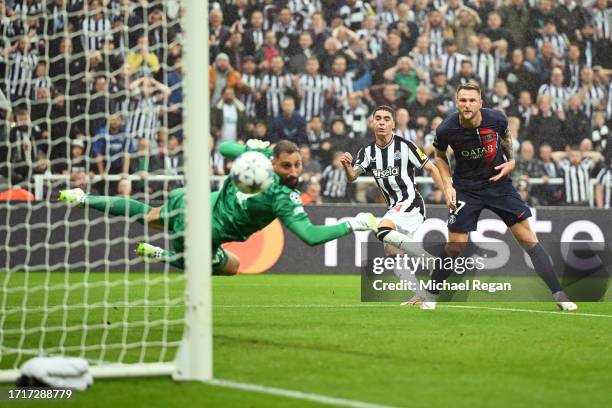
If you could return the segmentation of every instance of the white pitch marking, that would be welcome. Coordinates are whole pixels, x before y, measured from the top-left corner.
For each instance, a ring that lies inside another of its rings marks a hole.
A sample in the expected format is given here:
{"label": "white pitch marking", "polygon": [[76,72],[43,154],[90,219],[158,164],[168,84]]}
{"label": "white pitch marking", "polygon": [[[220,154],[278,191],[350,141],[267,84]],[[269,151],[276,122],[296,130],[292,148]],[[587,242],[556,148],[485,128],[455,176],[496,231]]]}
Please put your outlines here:
{"label": "white pitch marking", "polygon": [[391,406],[333,397],[318,394],[280,388],[264,386],[263,385],[237,382],[219,379],[213,379],[205,382],[208,384],[223,387],[243,390],[301,400],[310,401],[322,404],[353,408],[395,408]]}
{"label": "white pitch marking", "polygon": [[[298,304],[276,305],[215,305],[212,307],[221,308],[281,308],[325,308],[329,309],[356,308],[391,308],[395,307],[400,308],[397,304],[384,303],[382,304],[339,304],[335,305],[327,304]],[[612,318],[612,315],[591,313],[575,312],[548,311],[533,309],[507,308],[499,307],[474,306],[468,305],[454,305],[438,303],[438,307],[448,308],[477,309],[497,311],[520,312],[559,315],[597,317]]]}

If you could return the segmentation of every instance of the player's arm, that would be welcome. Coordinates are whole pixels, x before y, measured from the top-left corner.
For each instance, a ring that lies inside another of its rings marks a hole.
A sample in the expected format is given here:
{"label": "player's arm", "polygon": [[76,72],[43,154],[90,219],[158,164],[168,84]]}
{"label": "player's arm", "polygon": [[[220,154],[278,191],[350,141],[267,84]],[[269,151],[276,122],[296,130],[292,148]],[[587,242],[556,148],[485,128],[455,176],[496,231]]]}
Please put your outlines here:
{"label": "player's arm", "polygon": [[490,182],[491,181],[495,182],[511,174],[514,170],[516,163],[514,157],[514,152],[512,146],[512,135],[510,131],[506,127],[506,131],[502,134],[501,139],[501,148],[507,159],[507,162],[495,167],[496,170],[500,170],[498,174],[490,178]]}
{"label": "player's arm", "polygon": [[353,231],[364,231],[376,229],[376,218],[370,213],[360,213],[355,217],[349,218],[334,225],[313,225],[307,214],[288,223],[285,219],[280,218],[286,227],[305,243],[310,246],[320,245],[325,243],[347,235]]}
{"label": "player's arm", "polygon": [[346,175],[349,182],[354,182],[361,174],[365,173],[365,169],[359,164],[352,165],[353,158],[351,154],[346,152],[341,156],[340,160],[343,167]]}
{"label": "player's arm", "polygon": [[429,160],[423,165],[423,169],[429,173],[438,189],[443,192],[445,197],[447,192],[443,181],[440,173],[437,167]]}
{"label": "player's arm", "polygon": [[[455,191],[451,181],[450,166],[447,155],[445,150],[442,150],[435,146],[435,167],[438,171],[440,177],[440,181],[442,185],[442,190],[446,197],[447,205],[453,212],[456,208],[456,191]],[[436,181],[432,173],[432,178],[434,178],[434,182]]]}
{"label": "player's arm", "polygon": [[219,152],[226,158],[233,160],[235,159],[243,153],[247,151],[256,151],[260,152],[264,154],[268,157],[272,157],[272,149],[269,148],[269,142],[265,142],[257,139],[249,139],[246,144],[242,144],[235,142],[227,141],[229,142],[224,142],[219,145]]}

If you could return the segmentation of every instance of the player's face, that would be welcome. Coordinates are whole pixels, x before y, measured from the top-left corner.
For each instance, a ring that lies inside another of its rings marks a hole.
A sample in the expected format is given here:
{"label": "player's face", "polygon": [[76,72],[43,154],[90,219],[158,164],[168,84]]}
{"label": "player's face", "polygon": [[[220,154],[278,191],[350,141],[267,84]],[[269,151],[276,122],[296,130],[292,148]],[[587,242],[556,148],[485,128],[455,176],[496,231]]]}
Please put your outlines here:
{"label": "player's face", "polygon": [[468,121],[474,118],[477,114],[482,106],[482,100],[479,93],[475,90],[464,90],[460,90],[457,96],[457,108],[462,119]]}
{"label": "player's face", "polygon": [[382,110],[377,110],[373,116],[372,124],[374,129],[375,135],[378,137],[386,137],[390,135],[395,125],[393,118],[390,112]]}
{"label": "player's face", "polygon": [[281,179],[281,183],[291,188],[296,188],[298,185],[299,178],[302,172],[302,161],[299,152],[292,153],[280,153],[279,157],[272,160],[273,167],[274,171],[278,174]]}

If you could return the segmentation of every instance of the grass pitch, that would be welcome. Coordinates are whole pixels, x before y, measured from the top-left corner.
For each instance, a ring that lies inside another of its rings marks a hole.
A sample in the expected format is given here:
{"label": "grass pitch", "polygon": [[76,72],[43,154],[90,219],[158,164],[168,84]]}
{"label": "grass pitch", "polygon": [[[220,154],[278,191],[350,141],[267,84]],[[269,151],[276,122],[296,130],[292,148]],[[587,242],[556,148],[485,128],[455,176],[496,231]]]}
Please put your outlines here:
{"label": "grass pitch", "polygon": [[[612,406],[612,303],[580,303],[580,314],[559,314],[554,303],[455,303],[430,311],[399,307],[395,304],[360,304],[360,281],[358,276],[292,275],[269,275],[258,276],[214,277],[214,371],[217,378],[390,406],[467,407],[507,407]],[[322,406],[317,403],[196,383],[175,383],[168,378],[97,380],[92,389],[79,395],[70,407],[169,407],[198,406],[299,407]],[[148,319],[180,319],[183,311],[180,304],[165,308],[154,304],[131,312],[127,316],[139,322],[146,313]],[[154,284],[147,289],[149,299],[180,296],[183,287],[177,283],[170,286],[171,294]],[[155,327],[148,335],[174,341],[180,339],[180,330],[165,331]],[[6,315],[3,328],[20,327],[19,313]],[[129,286],[129,297],[135,299],[146,290],[136,282]],[[127,351],[126,362],[142,358],[142,349],[134,348]],[[83,335],[76,330],[63,341],[68,344],[83,342]],[[127,343],[137,342],[143,333],[136,328],[127,332]],[[89,319],[103,321],[105,316],[102,308],[89,310]],[[151,347],[143,356],[148,360],[159,360],[161,351]],[[19,307],[18,292],[8,298],[6,307]],[[41,282],[47,275],[31,273],[28,285]],[[59,292],[46,300],[47,305],[60,304],[62,299]],[[11,347],[16,338],[4,335],[2,347]],[[83,318],[75,308],[69,318],[77,322]],[[50,274],[56,284],[64,283],[65,276]],[[97,336],[93,330],[84,342],[94,344]],[[36,347],[38,339],[26,340],[24,347]],[[60,341],[59,334],[49,333],[48,342]],[[118,320],[126,314],[119,308],[112,310]],[[74,302],[83,297],[75,285]],[[5,355],[1,366],[6,367],[12,361]],[[38,403],[21,403],[17,406],[42,406]],[[123,279],[123,274],[111,274],[110,279]],[[127,292],[117,287],[118,300]],[[41,324],[33,313],[31,325]],[[50,406],[65,406],[64,402],[43,404]],[[41,297],[32,296],[31,302],[41,302]],[[527,309],[535,312],[513,311],[505,309]]]}

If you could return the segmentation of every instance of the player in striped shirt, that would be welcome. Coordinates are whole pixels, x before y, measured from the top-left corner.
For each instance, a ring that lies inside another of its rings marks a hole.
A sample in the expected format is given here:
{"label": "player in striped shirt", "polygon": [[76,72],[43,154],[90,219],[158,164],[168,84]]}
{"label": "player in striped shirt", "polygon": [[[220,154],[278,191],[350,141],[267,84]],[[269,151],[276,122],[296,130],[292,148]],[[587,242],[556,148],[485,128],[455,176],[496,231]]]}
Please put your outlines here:
{"label": "player in striped shirt", "polygon": [[[372,123],[375,139],[372,143],[361,148],[354,160],[350,153],[346,152],[340,158],[349,182],[353,182],[361,175],[368,173],[372,174],[386,201],[388,210],[379,223],[375,236],[385,244],[385,252],[389,254],[397,253],[396,248],[411,256],[422,256],[414,251],[413,245],[414,235],[425,219],[425,209],[423,200],[416,188],[414,174],[416,169],[425,169],[432,177],[437,187],[445,192],[439,171],[423,152],[412,142],[393,134],[395,123],[395,113],[393,109],[384,105],[376,107],[372,115]],[[418,288],[414,271],[396,271],[397,276],[412,283]],[[420,299],[424,294],[417,288],[416,294]]]}

